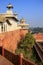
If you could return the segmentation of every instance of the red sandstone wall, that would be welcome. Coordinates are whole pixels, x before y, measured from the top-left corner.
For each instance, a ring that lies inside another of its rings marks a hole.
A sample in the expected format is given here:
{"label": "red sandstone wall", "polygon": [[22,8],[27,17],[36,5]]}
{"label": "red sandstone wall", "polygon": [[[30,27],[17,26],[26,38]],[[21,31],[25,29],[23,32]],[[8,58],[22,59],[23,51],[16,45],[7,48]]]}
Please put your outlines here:
{"label": "red sandstone wall", "polygon": [[28,34],[28,29],[22,29],[20,30],[21,36],[22,39],[26,34],[27,32]]}
{"label": "red sandstone wall", "polygon": [[28,33],[28,30],[17,30],[10,32],[0,33],[0,46],[2,46],[6,49],[14,53],[15,49],[16,51],[17,45],[18,43],[23,36],[25,36],[26,33]]}

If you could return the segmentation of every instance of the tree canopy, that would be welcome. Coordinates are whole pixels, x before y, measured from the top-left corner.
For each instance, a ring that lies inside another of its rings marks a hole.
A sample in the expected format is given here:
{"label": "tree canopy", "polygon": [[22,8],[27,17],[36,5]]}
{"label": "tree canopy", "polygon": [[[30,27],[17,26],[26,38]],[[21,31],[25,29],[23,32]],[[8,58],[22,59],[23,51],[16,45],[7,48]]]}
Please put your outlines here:
{"label": "tree canopy", "polygon": [[23,53],[25,58],[29,58],[29,60],[32,54],[30,53],[32,53],[31,49],[32,49],[35,42],[35,40],[32,35],[31,33],[27,33],[25,37],[20,41],[18,47],[16,51],[16,54]]}
{"label": "tree canopy", "polygon": [[20,41],[18,47],[16,51],[16,55],[17,54],[23,53],[24,57],[33,62],[37,63],[38,65],[42,65],[41,60],[40,62],[40,58],[39,60],[36,52],[33,46],[34,46],[35,40],[32,35],[31,33],[27,33],[25,37]]}

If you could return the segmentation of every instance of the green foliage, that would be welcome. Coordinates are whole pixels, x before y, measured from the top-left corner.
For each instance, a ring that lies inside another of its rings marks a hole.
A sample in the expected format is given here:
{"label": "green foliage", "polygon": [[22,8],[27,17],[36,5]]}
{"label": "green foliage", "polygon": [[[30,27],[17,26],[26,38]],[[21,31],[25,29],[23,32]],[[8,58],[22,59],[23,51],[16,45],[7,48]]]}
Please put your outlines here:
{"label": "green foliage", "polygon": [[31,49],[32,49],[35,42],[35,40],[32,35],[31,33],[27,33],[25,37],[24,36],[24,40],[23,38],[19,43],[18,47],[16,51],[16,54],[23,53],[24,55],[24,57],[28,58],[29,56],[29,59],[32,54],[30,53],[32,53]]}
{"label": "green foliage", "polygon": [[31,33],[27,33],[24,39],[22,40],[21,41],[21,42],[20,46],[22,44],[24,49],[25,46],[25,48],[29,48],[29,49],[33,47],[34,43],[35,42],[33,37]]}
{"label": "green foliage", "polygon": [[18,47],[16,51],[16,55],[17,54],[23,53],[24,57],[32,61],[33,62],[38,63],[38,65],[42,65],[40,61],[36,58],[36,53],[34,51],[33,46],[35,42],[35,40],[32,35],[31,33],[27,33],[25,37],[24,36],[24,40],[23,38],[19,43]]}
{"label": "green foliage", "polygon": [[35,28],[30,28],[30,29],[34,35],[35,32],[36,33],[43,33],[43,27],[33,27]]}

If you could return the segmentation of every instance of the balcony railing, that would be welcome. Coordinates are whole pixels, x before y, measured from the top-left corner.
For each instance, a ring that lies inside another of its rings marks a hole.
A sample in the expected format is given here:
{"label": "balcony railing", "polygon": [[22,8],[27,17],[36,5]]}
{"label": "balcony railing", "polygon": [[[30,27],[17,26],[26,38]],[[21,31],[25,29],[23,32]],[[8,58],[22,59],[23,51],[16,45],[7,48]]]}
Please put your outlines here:
{"label": "balcony railing", "polygon": [[[34,63],[24,58],[22,53],[20,55],[15,55],[15,54],[13,54],[13,53],[3,48],[0,48],[0,51],[2,50],[2,52],[0,52],[0,53],[2,55],[2,53],[5,58],[7,58],[8,60],[11,61],[14,65],[37,65]],[[3,50],[2,49],[3,49]]]}

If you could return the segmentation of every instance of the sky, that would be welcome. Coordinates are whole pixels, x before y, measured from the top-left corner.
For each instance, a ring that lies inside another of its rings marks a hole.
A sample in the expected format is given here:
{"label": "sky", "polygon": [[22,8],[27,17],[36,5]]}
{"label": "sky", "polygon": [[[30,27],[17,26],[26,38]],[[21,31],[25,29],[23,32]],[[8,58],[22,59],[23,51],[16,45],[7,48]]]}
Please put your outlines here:
{"label": "sky", "polygon": [[18,15],[18,18],[19,20],[23,17],[29,25],[31,27],[43,27],[43,0],[0,0],[0,13],[3,13],[7,11],[6,5],[7,6],[10,2],[12,4],[14,8],[13,7],[13,12],[15,12],[16,11]]}

